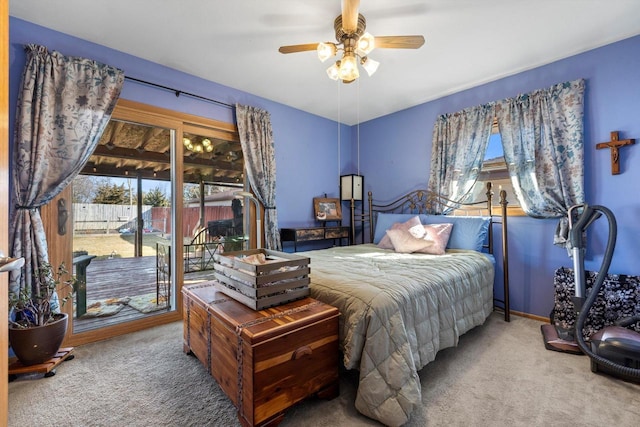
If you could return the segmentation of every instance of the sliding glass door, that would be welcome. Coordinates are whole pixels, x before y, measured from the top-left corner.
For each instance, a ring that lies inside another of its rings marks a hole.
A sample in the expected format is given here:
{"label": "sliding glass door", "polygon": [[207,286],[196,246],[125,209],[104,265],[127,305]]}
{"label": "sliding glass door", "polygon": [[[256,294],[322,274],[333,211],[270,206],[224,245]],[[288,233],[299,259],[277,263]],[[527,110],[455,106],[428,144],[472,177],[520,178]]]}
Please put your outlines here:
{"label": "sliding glass door", "polygon": [[[247,241],[245,225],[249,214],[235,193],[245,189],[244,162],[235,125],[162,109],[121,99],[95,151],[67,193],[70,232],[63,236],[52,231],[49,235],[51,248],[71,254],[74,273],[82,280],[74,299],[72,328],[68,345],[78,345],[181,319],[182,313],[181,287],[185,284],[213,278],[212,256],[216,251],[242,249]],[[50,217],[55,221],[55,208]]]}
{"label": "sliding glass door", "polygon": [[83,279],[86,285],[75,294],[73,333],[79,333],[120,323],[129,322],[176,310],[175,280],[171,280],[172,261],[167,256],[172,243],[172,176],[171,153],[175,146],[177,129],[151,124],[112,119],[107,126],[99,144],[82,172],[73,182],[72,210],[73,226],[73,262],[76,274]]}

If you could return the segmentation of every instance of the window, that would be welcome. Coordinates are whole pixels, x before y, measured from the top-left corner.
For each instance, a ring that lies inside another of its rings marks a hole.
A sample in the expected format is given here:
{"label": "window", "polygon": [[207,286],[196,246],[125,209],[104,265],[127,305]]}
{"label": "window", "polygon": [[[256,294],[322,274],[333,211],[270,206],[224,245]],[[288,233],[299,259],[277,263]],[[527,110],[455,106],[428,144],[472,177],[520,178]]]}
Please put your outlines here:
{"label": "window", "polygon": [[507,214],[510,216],[522,216],[526,215],[522,209],[516,196],[507,169],[503,149],[502,142],[497,122],[494,122],[482,167],[482,169],[472,190],[470,201],[478,201],[486,199],[486,186],[488,182],[492,182],[492,188],[493,194],[492,205],[500,209],[500,198],[499,194],[501,189],[506,191],[507,201]]}

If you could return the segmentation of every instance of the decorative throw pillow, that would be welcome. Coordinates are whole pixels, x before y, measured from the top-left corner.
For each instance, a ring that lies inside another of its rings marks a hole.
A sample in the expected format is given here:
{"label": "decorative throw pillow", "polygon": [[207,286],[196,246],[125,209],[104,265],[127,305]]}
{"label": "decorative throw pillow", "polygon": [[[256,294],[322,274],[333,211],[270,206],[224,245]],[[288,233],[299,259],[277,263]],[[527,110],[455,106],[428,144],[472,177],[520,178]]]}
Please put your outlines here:
{"label": "decorative throw pillow", "polygon": [[412,235],[408,231],[400,229],[389,229],[386,233],[395,251],[399,253],[411,253],[424,251],[433,246],[434,242],[423,238],[417,238]]}
{"label": "decorative throw pillow", "polygon": [[407,221],[418,215],[414,213],[403,213],[399,214],[395,213],[378,213],[375,218],[375,231],[373,243],[378,244],[385,235],[386,237],[386,230],[390,229],[394,223],[402,223]]}
{"label": "decorative throw pillow", "polygon": [[425,233],[423,237],[417,238],[408,231],[400,229],[393,229],[387,230],[387,234],[396,252],[401,253],[424,253],[438,255],[444,254],[453,226],[453,224],[436,224],[423,226]]}
{"label": "decorative throw pillow", "polygon": [[[418,238],[423,237],[425,232],[421,222],[418,216],[414,216],[403,223],[397,222],[392,224],[389,230],[401,230],[405,231]],[[388,235],[386,233],[381,239],[377,245],[379,248],[386,249],[395,249]]]}
{"label": "decorative throw pillow", "polygon": [[433,245],[426,249],[428,249],[427,253],[439,255],[444,254],[453,229],[453,223],[442,223],[440,224],[436,224],[424,225],[425,233],[424,239],[427,239],[433,241]]}

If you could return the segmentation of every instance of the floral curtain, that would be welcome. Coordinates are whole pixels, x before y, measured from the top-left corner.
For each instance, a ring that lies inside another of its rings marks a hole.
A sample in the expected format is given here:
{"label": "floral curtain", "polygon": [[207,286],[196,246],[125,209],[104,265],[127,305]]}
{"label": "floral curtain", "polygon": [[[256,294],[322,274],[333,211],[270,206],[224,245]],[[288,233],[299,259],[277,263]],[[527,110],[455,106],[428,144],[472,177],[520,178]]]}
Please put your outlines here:
{"label": "floral curtain", "polygon": [[564,244],[567,227],[567,209],[573,205],[583,203],[584,199],[583,105],[585,82],[581,79],[556,85],[502,101],[496,104],[496,114],[500,130],[506,163],[516,194],[524,211],[530,216],[538,218],[557,218],[562,217],[555,240],[556,244]]}
{"label": "floral curtain", "polygon": [[282,250],[277,219],[277,211],[275,206],[276,192],[276,169],[273,136],[269,112],[253,107],[236,104],[236,117],[239,134],[248,177],[249,183],[257,199],[262,203],[265,213],[264,229],[266,249]]}
{"label": "floral curtain", "polygon": [[[493,122],[493,105],[489,104],[470,108],[458,112],[440,116],[436,121],[433,132],[431,165],[428,189],[435,194],[456,202],[464,202],[476,181],[481,169]],[[447,213],[442,211],[434,213]]]}
{"label": "floral curtain", "polygon": [[22,84],[17,105],[13,155],[13,185],[10,238],[12,256],[25,258],[24,276],[20,270],[11,272],[10,292],[18,292],[22,287],[36,292],[31,276],[42,262],[48,262],[48,249],[39,208],[48,203],[69,184],[87,162],[108,122],[120,93],[125,77],[121,70],[86,59],[65,56],[57,52],[49,52],[46,47],[30,44],[25,47],[27,59],[22,78]]}

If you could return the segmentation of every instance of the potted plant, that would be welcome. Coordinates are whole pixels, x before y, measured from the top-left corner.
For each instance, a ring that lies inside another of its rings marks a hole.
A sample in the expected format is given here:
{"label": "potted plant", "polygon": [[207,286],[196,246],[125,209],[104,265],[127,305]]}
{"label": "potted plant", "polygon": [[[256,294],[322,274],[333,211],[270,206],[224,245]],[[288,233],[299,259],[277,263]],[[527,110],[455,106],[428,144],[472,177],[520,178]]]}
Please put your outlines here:
{"label": "potted plant", "polygon": [[[27,289],[22,289],[19,294],[9,293],[9,339],[12,348],[21,363],[26,366],[44,363],[53,357],[58,351],[66,333],[68,320],[68,314],[59,312],[60,307],[68,300],[73,298],[76,281],[75,276],[69,275],[63,262],[56,270],[47,262],[43,262],[34,273],[31,292]],[[61,300],[58,296],[60,291],[67,292]]]}

